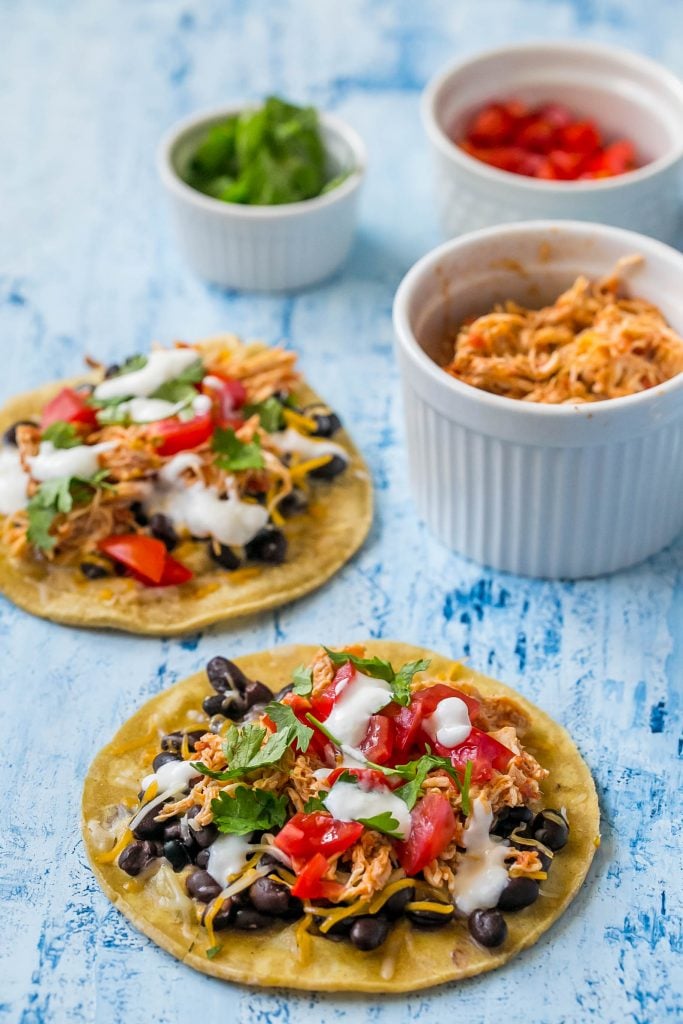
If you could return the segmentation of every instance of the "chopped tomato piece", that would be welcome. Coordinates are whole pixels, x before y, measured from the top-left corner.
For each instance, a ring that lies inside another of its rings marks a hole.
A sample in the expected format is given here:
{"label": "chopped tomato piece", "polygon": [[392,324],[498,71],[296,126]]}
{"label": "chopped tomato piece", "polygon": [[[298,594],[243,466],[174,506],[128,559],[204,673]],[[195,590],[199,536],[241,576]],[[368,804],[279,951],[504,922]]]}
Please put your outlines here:
{"label": "chopped tomato piece", "polygon": [[222,426],[232,426],[243,423],[243,417],[237,413],[244,405],[247,399],[247,392],[242,382],[237,379],[212,371],[202,382],[202,392],[212,399],[216,418]]}
{"label": "chopped tomato piece", "polygon": [[143,578],[146,583],[160,584],[163,575],[167,557],[167,551],[163,543],[158,539],[139,534],[121,534],[108,537],[99,542],[98,548],[113,559],[117,561]]}
{"label": "chopped tomato piece", "polygon": [[586,154],[590,154],[602,146],[602,139],[596,126],[591,121],[577,121],[565,126],[560,132],[561,148],[570,152]]}
{"label": "chopped tomato piece", "polygon": [[540,118],[535,118],[527,123],[516,136],[515,144],[523,149],[544,154],[549,153],[554,147],[557,135],[557,130],[551,123]]}
{"label": "chopped tomato piece", "polygon": [[453,765],[464,772],[468,761],[473,761],[472,781],[477,782],[486,781],[491,778],[494,770],[504,772],[513,756],[513,752],[502,744],[492,736],[476,728],[472,728],[471,733],[465,741],[449,753]]}
{"label": "chopped tomato piece", "polygon": [[555,129],[559,129],[563,128],[571,123],[573,119],[573,115],[570,109],[562,104],[556,103],[549,103],[541,106],[537,111],[538,118],[552,125]]}
{"label": "chopped tomato piece", "polygon": [[183,564],[167,554],[162,575],[160,580],[158,586],[180,585],[188,581],[193,578],[193,572]]}
{"label": "chopped tomato piece", "polygon": [[330,814],[323,812],[304,813],[299,811],[287,823],[274,839],[275,845],[291,857],[308,859],[316,853],[321,853],[328,857],[343,852],[355,843],[363,832],[363,825],[357,822],[344,822],[333,818]]}
{"label": "chopped tomato piece", "polygon": [[422,719],[421,709],[417,705],[409,707],[402,707],[398,705],[390,705],[384,713],[392,718],[394,725],[394,757],[395,763],[403,763],[416,742]]}
{"label": "chopped tomato piece", "polygon": [[475,117],[468,133],[469,139],[476,145],[489,147],[500,146],[512,141],[515,125],[515,120],[510,111],[500,104],[492,103],[480,111]]}
{"label": "chopped tomato piece", "polygon": [[331,712],[335,701],[355,675],[356,671],[351,662],[345,662],[337,671],[331,683],[319,694],[312,701],[312,714],[320,721],[325,721]]}
{"label": "chopped tomato piece", "polygon": [[558,178],[566,180],[574,180],[580,175],[585,159],[584,155],[580,153],[573,153],[558,149],[553,149],[549,154],[549,160]]}
{"label": "chopped tomato piece", "polygon": [[427,794],[418,801],[411,813],[411,830],[407,840],[396,844],[399,862],[408,875],[415,875],[444,851],[454,837],[456,829],[456,819],[450,803],[445,797],[437,793],[432,792]]}
{"label": "chopped tomato piece", "polygon": [[467,706],[470,717],[475,716],[481,703],[476,699],[466,694],[457,688],[446,684],[436,684],[418,691],[413,696],[411,704],[419,706],[423,718],[431,715],[442,700],[454,697],[461,699]]}
{"label": "chopped tomato piece", "polygon": [[85,426],[96,427],[97,423],[96,410],[87,403],[86,396],[71,388],[65,387],[52,399],[44,406],[41,417],[41,426],[44,430],[53,423],[60,421],[77,425],[81,424]]}
{"label": "chopped tomato piece", "polygon": [[[379,786],[388,786],[392,788],[391,777],[385,775],[376,769],[349,767],[342,766],[334,769],[328,777],[325,784],[331,787],[340,777],[343,773],[347,773],[360,781],[366,789],[376,788]],[[395,784],[402,785],[402,780],[399,778]]]}
{"label": "chopped tomato piece", "polygon": [[161,439],[156,449],[161,456],[170,456],[182,451],[194,448],[204,443],[210,438],[213,431],[213,422],[209,414],[198,416],[191,420],[183,421],[177,418],[171,418],[155,422],[150,428],[149,432],[152,437]]}
{"label": "chopped tomato piece", "polygon": [[328,869],[329,865],[327,859],[320,853],[316,853],[304,865],[299,872],[295,883],[291,890],[291,894],[302,899],[308,899],[325,898],[333,901],[339,898],[343,889],[341,884],[323,879],[323,875]]}
{"label": "chopped tomato piece", "polygon": [[359,746],[360,750],[368,760],[382,765],[388,763],[393,753],[394,725],[391,718],[376,714],[371,716],[366,734]]}

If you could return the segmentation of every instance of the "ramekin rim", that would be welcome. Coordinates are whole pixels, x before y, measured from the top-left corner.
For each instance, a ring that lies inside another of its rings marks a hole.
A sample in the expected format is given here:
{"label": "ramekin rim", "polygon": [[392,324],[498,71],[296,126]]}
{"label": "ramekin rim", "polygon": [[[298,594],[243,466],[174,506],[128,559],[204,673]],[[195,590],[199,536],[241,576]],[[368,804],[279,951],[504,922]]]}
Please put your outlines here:
{"label": "ramekin rim", "polygon": [[546,232],[556,230],[581,235],[597,231],[602,235],[623,238],[624,242],[648,248],[668,259],[677,258],[683,270],[683,254],[667,244],[630,230],[587,221],[543,219],[523,221],[479,229],[448,240],[424,254],[404,275],[395,293],[392,312],[395,335],[403,350],[419,371],[426,374],[439,387],[470,402],[486,406],[493,412],[503,412],[528,419],[552,419],[566,421],[576,416],[602,420],[652,402],[671,391],[683,390],[683,372],[647,390],[631,395],[591,403],[555,404],[522,401],[494,394],[468,384],[449,374],[431,358],[420,345],[409,322],[408,309],[410,296],[417,283],[440,259],[465,243],[530,231]]}
{"label": "ramekin rim", "polygon": [[359,133],[344,120],[326,111],[319,111],[318,116],[323,126],[340,137],[349,145],[354,159],[354,167],[342,183],[323,195],[295,202],[275,205],[251,205],[225,202],[206,195],[184,182],[175,169],[171,157],[172,151],[182,137],[201,126],[239,112],[251,106],[258,107],[258,102],[243,101],[200,110],[173,123],[162,136],[157,147],[156,159],[158,172],[163,184],[181,198],[197,207],[220,216],[243,218],[249,220],[278,220],[315,213],[346,198],[360,187],[367,171],[367,149]]}
{"label": "ramekin rim", "polygon": [[471,173],[491,182],[528,192],[568,197],[580,193],[603,192],[638,184],[668,169],[683,159],[683,136],[671,152],[634,170],[609,178],[580,181],[548,181],[491,167],[467,153],[451,140],[439,123],[435,113],[436,101],[443,88],[456,71],[460,71],[482,59],[504,54],[531,52],[539,49],[609,55],[622,61],[625,65],[634,64],[656,76],[677,98],[683,110],[683,83],[672,71],[647,57],[619,47],[592,41],[570,40],[535,41],[531,40],[482,50],[452,63],[432,77],[422,92],[420,107],[423,126],[428,136],[444,155]]}

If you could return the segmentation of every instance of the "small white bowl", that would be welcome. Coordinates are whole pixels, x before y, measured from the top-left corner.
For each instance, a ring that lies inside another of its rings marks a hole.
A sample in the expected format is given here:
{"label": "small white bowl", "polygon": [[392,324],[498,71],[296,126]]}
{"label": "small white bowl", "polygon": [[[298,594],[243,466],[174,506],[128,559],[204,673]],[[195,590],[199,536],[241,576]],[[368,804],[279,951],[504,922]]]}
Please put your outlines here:
{"label": "small white bowl", "polygon": [[[450,236],[499,223],[541,218],[591,220],[628,228],[671,242],[679,225],[680,181],[683,156],[683,83],[665,68],[641,56],[596,43],[557,43],[509,45],[454,64],[430,82],[422,97],[422,116],[433,154],[436,200],[444,233]],[[609,138],[625,137],[634,142],[643,167],[609,179],[578,181],[545,181],[496,169],[472,157],[452,141],[452,136],[460,138],[471,115],[488,102],[514,97],[532,105],[545,102],[562,102],[583,117],[593,118]]]}
{"label": "small white bowl", "polygon": [[529,222],[475,232],[442,245],[421,259],[404,278],[394,300],[394,321],[403,391],[412,490],[418,510],[436,536],[451,548],[486,565],[524,575],[557,578],[596,576],[634,564],[668,544],[683,527],[683,374],[640,394],[602,402],[562,406],[522,402],[475,389],[446,373],[441,366],[447,356],[442,342],[469,316],[489,311],[495,302],[510,299],[536,307],[553,301],[581,272],[594,279],[612,270],[618,258],[639,252],[646,260],[627,275],[631,293],[657,304],[676,331],[683,332],[683,255],[660,243],[621,229],[577,222]]}
{"label": "small white bowl", "polygon": [[224,202],[205,195],[184,182],[181,175],[198,143],[209,127],[246,108],[247,103],[196,114],[176,124],[163,139],[158,150],[158,169],[169,199],[176,229],[189,264],[197,274],[208,281],[237,289],[271,291],[298,289],[315,283],[331,275],[348,255],[355,229],[357,200],[366,165],[366,152],[363,142],[355,131],[334,116],[320,113],[320,128],[327,154],[330,177],[349,171],[346,180],[326,194],[306,201],[270,206],[255,206]]}

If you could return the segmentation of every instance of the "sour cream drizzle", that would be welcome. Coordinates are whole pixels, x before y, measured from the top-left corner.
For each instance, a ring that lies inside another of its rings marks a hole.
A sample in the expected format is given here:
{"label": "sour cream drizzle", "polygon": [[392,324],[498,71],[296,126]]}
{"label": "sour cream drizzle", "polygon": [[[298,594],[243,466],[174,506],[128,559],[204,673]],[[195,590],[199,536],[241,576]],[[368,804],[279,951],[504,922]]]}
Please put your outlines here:
{"label": "sour cream drizzle", "polygon": [[140,369],[104,380],[95,388],[94,397],[102,400],[114,398],[139,397],[147,397],[163,384],[177,377],[199,357],[197,351],[190,348],[179,348],[177,349],[152,351],[148,357],[146,365]]}
{"label": "sour cream drizzle", "polygon": [[70,448],[56,449],[50,441],[42,441],[38,454],[27,459],[33,479],[40,482],[63,477],[75,477],[86,478],[95,474],[100,469],[98,455],[115,447],[116,442],[104,442],[94,445],[80,445]]}
{"label": "sour cream drizzle", "polygon": [[209,849],[209,856],[206,870],[221,886],[225,886],[230,876],[237,874],[244,867],[250,851],[250,835],[241,836],[225,834],[217,837]]}
{"label": "sour cream drizzle", "polygon": [[160,792],[168,790],[176,791],[187,788],[189,781],[199,775],[196,769],[192,767],[191,761],[171,761],[164,764],[154,773],[149,774],[141,781],[141,787],[144,791],[156,780]]}
{"label": "sour cream drizzle", "polygon": [[349,456],[345,449],[336,443],[325,439],[319,440],[310,438],[291,427],[283,431],[271,433],[270,437],[281,451],[288,453],[296,453],[307,459],[315,458],[326,455],[337,455],[348,464]]}
{"label": "sour cream drizzle", "polygon": [[493,817],[490,807],[479,797],[472,802],[472,812],[463,834],[462,844],[466,851],[457,868],[453,892],[455,905],[462,913],[469,914],[478,909],[488,909],[496,906],[508,881],[508,872],[504,862],[510,851],[507,843],[490,836],[489,832]]}
{"label": "sour cream drizzle", "polygon": [[388,683],[384,680],[373,678],[357,671],[335,701],[331,713],[324,723],[330,732],[348,747],[357,747],[366,734],[370,717],[392,701],[392,692]]}
{"label": "sour cream drizzle", "polygon": [[22,466],[18,450],[12,447],[1,447],[0,452],[0,515],[11,515],[25,507],[27,503],[27,484],[29,479]]}
{"label": "sour cream drizzle", "polygon": [[406,803],[394,794],[388,787],[379,785],[368,789],[362,781],[356,784],[340,780],[334,784],[323,803],[332,816],[342,821],[353,821],[366,820],[388,812],[397,823],[396,833],[404,839],[409,835],[411,827],[411,816]]}
{"label": "sour cream drizzle", "polygon": [[448,748],[454,747],[463,742],[469,735],[472,729],[467,706],[463,700],[455,696],[441,700],[432,715],[423,720],[423,726],[429,735],[441,745]]}

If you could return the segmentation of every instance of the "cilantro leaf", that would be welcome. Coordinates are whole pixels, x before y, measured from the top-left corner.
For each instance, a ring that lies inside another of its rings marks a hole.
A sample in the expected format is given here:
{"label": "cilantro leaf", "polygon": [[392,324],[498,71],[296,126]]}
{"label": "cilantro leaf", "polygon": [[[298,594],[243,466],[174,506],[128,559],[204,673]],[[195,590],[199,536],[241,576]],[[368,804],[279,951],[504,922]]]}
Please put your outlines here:
{"label": "cilantro leaf", "polygon": [[307,750],[314,731],[299,721],[292,710],[288,705],[274,701],[267,704],[264,712],[275,724],[278,730],[276,736],[286,732],[290,738],[288,745],[295,741],[302,754]]}
{"label": "cilantro leaf", "polygon": [[362,658],[344,651],[333,651],[323,646],[323,649],[334,665],[340,665],[349,662],[359,671],[374,678],[378,678],[390,683],[394,681],[395,673],[390,663],[377,657],[367,658]]}
{"label": "cilantro leaf", "polygon": [[54,421],[41,433],[41,441],[50,441],[55,449],[66,449],[78,446],[82,444],[82,439],[77,430],[74,424],[63,421]]}
{"label": "cilantro leaf", "polygon": [[456,784],[461,795],[462,807],[464,815],[469,815],[469,787],[472,771],[472,762],[468,760],[462,781],[450,759],[429,753],[416,760],[403,765],[397,765],[392,771],[409,781],[395,791],[395,794],[405,801],[409,809],[413,808],[416,803],[425,780],[430,771],[437,769],[445,771]]}
{"label": "cilantro leaf", "polygon": [[409,707],[411,696],[411,687],[413,678],[415,674],[425,671],[431,663],[429,659],[422,659],[417,661],[404,664],[396,674],[392,684],[393,698],[395,702],[402,706]]}
{"label": "cilantro leaf", "polygon": [[246,405],[243,410],[244,417],[249,417],[255,414],[258,415],[261,427],[268,433],[272,433],[280,430],[284,426],[283,405],[274,395],[262,402]]}
{"label": "cilantro leaf", "polygon": [[193,385],[201,381],[206,373],[202,361],[198,358],[181,372],[177,377],[160,385],[157,389],[150,394],[149,398],[166,400],[175,404],[184,401],[192,400],[198,394],[197,390]]}
{"label": "cilantro leaf", "polygon": [[236,835],[243,835],[256,831],[269,830],[284,825],[287,814],[287,795],[278,796],[268,791],[239,785],[232,796],[222,791],[211,803],[214,822],[220,832]]}
{"label": "cilantro leaf", "polygon": [[318,796],[311,797],[304,803],[304,813],[312,813],[320,811],[325,812],[327,811],[323,801],[327,793],[322,791]]}
{"label": "cilantro leaf", "polygon": [[293,685],[292,692],[298,695],[307,696],[311,693],[313,684],[312,679],[312,669],[301,665],[294,669],[292,677]]}
{"label": "cilantro leaf", "polygon": [[84,504],[89,500],[96,488],[113,486],[105,483],[103,478],[107,476],[107,470],[100,470],[90,478],[70,477],[60,477],[42,482],[28,504],[28,527],[27,536],[30,543],[41,550],[49,551],[56,545],[56,539],[50,532],[53,521],[60,514],[68,514],[75,504]]}
{"label": "cilantro leaf", "polygon": [[403,834],[399,829],[399,822],[392,815],[390,811],[384,811],[370,818],[361,818],[355,819],[360,823],[371,829],[381,832],[391,837],[400,839],[404,838]]}
{"label": "cilantro leaf", "polygon": [[264,468],[265,463],[261,448],[260,438],[256,435],[252,442],[243,442],[239,440],[232,428],[223,429],[217,428],[214,433],[212,440],[212,449],[218,453],[217,465],[227,471],[233,471]]}
{"label": "cilantro leaf", "polygon": [[118,371],[114,376],[121,376],[144,368],[147,364],[147,356],[140,354],[135,354],[135,355],[128,357],[120,367]]}

